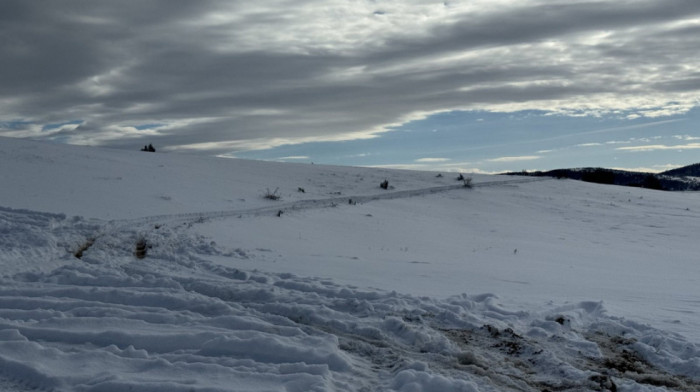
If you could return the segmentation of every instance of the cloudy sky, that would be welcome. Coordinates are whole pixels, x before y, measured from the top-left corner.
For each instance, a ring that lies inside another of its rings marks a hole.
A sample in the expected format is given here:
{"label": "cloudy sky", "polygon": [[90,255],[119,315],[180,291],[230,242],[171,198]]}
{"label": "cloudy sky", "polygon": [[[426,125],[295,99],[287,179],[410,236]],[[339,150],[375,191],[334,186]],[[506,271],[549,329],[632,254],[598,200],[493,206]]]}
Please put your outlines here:
{"label": "cloudy sky", "polygon": [[486,172],[580,166],[599,166],[658,170],[700,161],[700,17],[700,0],[451,0],[447,1],[315,0],[210,1],[206,0],[45,1],[3,0],[0,5],[0,135],[134,150],[152,142],[160,152],[182,152],[222,156],[304,162]]}

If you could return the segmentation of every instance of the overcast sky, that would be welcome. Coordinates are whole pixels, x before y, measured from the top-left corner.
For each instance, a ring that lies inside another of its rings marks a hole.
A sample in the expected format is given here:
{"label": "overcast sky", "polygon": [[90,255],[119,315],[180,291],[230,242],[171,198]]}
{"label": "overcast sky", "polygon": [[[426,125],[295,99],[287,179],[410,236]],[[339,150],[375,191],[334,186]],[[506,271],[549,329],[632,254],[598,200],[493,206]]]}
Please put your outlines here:
{"label": "overcast sky", "polygon": [[85,0],[29,1],[0,1],[0,135],[53,140],[68,143],[134,149],[151,142],[162,152],[180,151],[225,156],[400,167],[487,171],[585,165],[586,160],[561,161],[577,147],[583,157],[595,157],[601,166],[615,166],[613,159],[622,159],[625,167],[661,168],[700,161],[698,121],[694,108],[700,104],[700,0],[626,0],[604,1],[550,0],[379,1],[301,0],[222,1],[146,0],[120,1]]}

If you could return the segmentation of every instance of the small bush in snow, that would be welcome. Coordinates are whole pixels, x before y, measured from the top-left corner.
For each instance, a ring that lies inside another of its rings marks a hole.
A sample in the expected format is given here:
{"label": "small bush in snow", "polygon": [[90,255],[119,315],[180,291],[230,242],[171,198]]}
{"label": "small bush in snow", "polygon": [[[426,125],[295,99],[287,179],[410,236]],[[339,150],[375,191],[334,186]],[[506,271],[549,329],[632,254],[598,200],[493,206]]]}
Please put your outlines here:
{"label": "small bush in snow", "polygon": [[281,197],[278,192],[279,190],[279,188],[275,188],[275,190],[273,191],[268,190],[270,189],[266,189],[266,193],[262,196],[266,199],[273,200],[277,200],[281,199]]}
{"label": "small bush in snow", "polygon": [[463,174],[460,173],[458,177],[457,176],[457,181],[463,181],[465,179],[463,175]]}
{"label": "small bush in snow", "polygon": [[467,177],[462,179],[464,183],[464,187],[468,188],[472,188],[472,179],[471,177]]}
{"label": "small bush in snow", "polygon": [[147,244],[146,239],[142,237],[137,240],[135,248],[135,254],[136,258],[141,259],[145,258],[147,250]]}
{"label": "small bush in snow", "polygon": [[389,184],[388,181],[389,180],[384,180],[384,181],[380,183],[380,187],[385,190],[388,189]]}
{"label": "small bush in snow", "polygon": [[88,249],[94,244],[95,240],[94,238],[88,238],[84,243],[80,245],[78,249],[74,254],[75,258],[81,259],[83,255],[84,252]]}

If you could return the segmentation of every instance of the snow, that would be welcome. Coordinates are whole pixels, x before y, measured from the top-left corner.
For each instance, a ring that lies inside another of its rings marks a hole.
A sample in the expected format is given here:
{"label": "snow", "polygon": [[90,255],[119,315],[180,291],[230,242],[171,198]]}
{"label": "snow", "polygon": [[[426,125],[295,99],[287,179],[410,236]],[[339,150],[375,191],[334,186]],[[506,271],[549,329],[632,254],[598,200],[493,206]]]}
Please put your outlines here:
{"label": "snow", "polygon": [[[115,151],[2,138],[0,146],[0,391],[50,390],[63,391],[537,391],[548,390],[691,391],[700,389],[700,299],[697,231],[700,227],[697,193],[670,193],[559,180],[473,175],[473,188],[465,188],[454,173],[437,173],[221,159],[173,154]],[[134,256],[139,239],[147,244],[145,259]],[[277,190],[280,201],[262,197]],[[389,190],[379,189],[382,180],[389,180]]]}

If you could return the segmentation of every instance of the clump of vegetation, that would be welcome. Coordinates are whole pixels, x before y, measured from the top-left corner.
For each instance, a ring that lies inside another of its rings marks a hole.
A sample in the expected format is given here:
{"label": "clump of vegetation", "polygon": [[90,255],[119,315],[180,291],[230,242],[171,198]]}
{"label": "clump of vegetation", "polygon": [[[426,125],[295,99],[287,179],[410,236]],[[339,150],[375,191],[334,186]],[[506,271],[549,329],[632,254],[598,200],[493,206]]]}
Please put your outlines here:
{"label": "clump of vegetation", "polygon": [[141,151],[150,152],[154,152],[156,151],[152,144],[149,144],[145,146],[141,149]]}
{"label": "clump of vegetation", "polygon": [[94,244],[95,240],[94,238],[89,238],[82,244],[81,244],[77,251],[74,254],[75,258],[82,259],[83,255],[84,252]]}
{"label": "clump of vegetation", "polygon": [[279,200],[281,199],[281,195],[279,193],[279,188],[275,188],[275,190],[274,191],[270,191],[269,188],[268,188],[263,196],[265,199],[274,200]]}
{"label": "clump of vegetation", "polygon": [[380,183],[380,187],[385,190],[388,189],[389,185],[389,184],[388,180],[384,180],[384,181]]}
{"label": "clump of vegetation", "polygon": [[137,240],[135,248],[135,257],[139,259],[144,259],[146,256],[148,246],[146,241],[145,238],[141,237]]}
{"label": "clump of vegetation", "polygon": [[464,184],[465,189],[466,188],[472,188],[472,179],[473,178],[469,177],[464,178],[464,176],[462,180]]}

